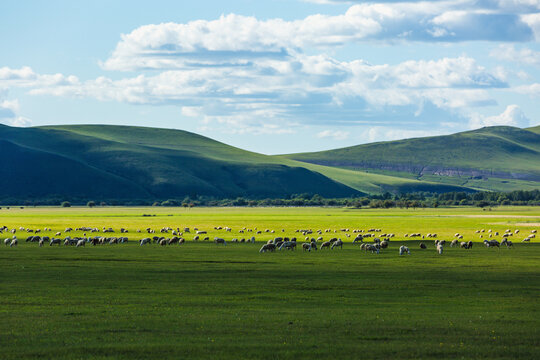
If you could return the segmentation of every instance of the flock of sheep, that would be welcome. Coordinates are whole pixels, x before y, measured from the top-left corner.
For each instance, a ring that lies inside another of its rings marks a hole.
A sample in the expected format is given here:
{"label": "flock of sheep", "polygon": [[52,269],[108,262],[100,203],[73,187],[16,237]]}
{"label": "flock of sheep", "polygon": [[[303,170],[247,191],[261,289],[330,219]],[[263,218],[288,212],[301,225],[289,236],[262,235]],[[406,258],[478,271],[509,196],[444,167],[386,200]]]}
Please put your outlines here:
{"label": "flock of sheep", "polygon": [[[344,242],[336,233],[342,234],[347,238],[354,236],[351,244],[360,244],[359,248],[364,251],[379,254],[382,249],[388,249],[391,239],[395,237],[395,233],[383,233],[381,229],[372,228],[367,230],[342,228],[333,230],[329,229],[322,230],[302,229],[296,229],[296,237],[276,236],[264,243],[260,249],[260,253],[288,250],[295,250],[297,246],[297,236],[302,235],[305,239],[301,245],[302,250],[310,252],[318,250],[343,248]],[[128,243],[128,237],[124,235],[130,231],[121,227],[120,231],[121,236],[105,236],[116,233],[114,229],[105,227],[101,228],[91,227],[67,228],[62,232],[56,232],[54,236],[40,236],[41,232],[52,232],[51,228],[39,229],[32,229],[21,227],[17,229],[1,226],[0,233],[8,233],[12,235],[4,240],[4,245],[13,247],[18,245],[17,233],[27,233],[26,242],[38,243],[41,248],[47,243],[51,246],[60,245],[80,247],[90,244],[94,246],[99,245],[108,245]],[[164,227],[159,230],[148,228],[135,232],[149,234],[138,241],[140,246],[155,244],[163,246],[184,244],[188,236],[193,241],[210,241],[207,231],[196,228],[178,228]],[[475,231],[481,241],[486,236],[483,243],[487,248],[505,246],[509,248],[513,247],[513,242],[508,238],[519,235],[520,230],[512,230],[508,229],[501,234],[496,231],[480,229]],[[266,236],[277,232],[269,229],[263,230],[244,228],[237,231],[242,237],[232,237],[228,242],[237,243],[249,243],[254,244],[256,240],[255,235]],[[437,252],[442,255],[446,240],[439,240],[436,233],[411,233],[404,234],[404,238],[434,239],[434,245]],[[471,249],[473,245],[473,240],[463,241],[464,235],[456,233],[453,240],[448,242],[450,247],[459,247],[465,249]],[[537,230],[532,230],[521,242],[529,242],[536,237]],[[213,242],[224,246],[228,243],[224,237],[214,237]],[[403,244],[399,249],[399,255],[410,254],[410,249]],[[232,228],[217,226],[214,230],[232,234]],[[74,231],[83,232],[82,236],[76,236],[72,237],[68,234]],[[420,249],[427,249],[426,243],[422,241],[419,245]],[[498,236],[502,238],[500,242],[493,238]],[[330,237],[326,242],[324,236]],[[97,234],[93,236],[88,234]]]}

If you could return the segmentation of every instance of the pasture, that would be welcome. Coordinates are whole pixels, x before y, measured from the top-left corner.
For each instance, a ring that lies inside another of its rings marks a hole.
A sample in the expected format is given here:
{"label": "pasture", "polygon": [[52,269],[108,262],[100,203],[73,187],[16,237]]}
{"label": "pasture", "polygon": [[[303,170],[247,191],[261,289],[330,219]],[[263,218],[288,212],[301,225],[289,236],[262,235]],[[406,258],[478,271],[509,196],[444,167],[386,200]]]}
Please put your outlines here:
{"label": "pasture", "polygon": [[[0,226],[11,228],[52,229],[39,234],[51,236],[67,227],[81,226],[127,228],[128,244],[77,247],[71,246],[43,246],[25,242],[26,232],[18,230],[19,246],[0,246],[0,346],[2,359],[161,359],[165,358],[260,359],[363,358],[385,359],[451,358],[532,359],[540,357],[540,248],[537,237],[527,244],[520,240],[534,229],[540,230],[540,209],[511,207],[485,211],[478,209],[359,210],[323,208],[245,208],[223,209],[135,208],[4,208],[0,209]],[[305,239],[295,229],[333,229],[322,237],[338,236],[345,242],[343,249],[304,252],[300,249],[261,254],[257,251],[264,242],[278,236],[297,236],[300,244]],[[203,241],[193,242],[191,232],[185,244],[165,246],[151,245],[141,246],[135,241],[149,235],[143,231],[148,227],[158,230],[164,226],[206,230],[211,241],[215,236],[226,238],[226,246]],[[350,242],[355,237],[351,230],[377,228],[396,235],[379,255],[364,252]],[[437,255],[432,239],[409,239],[404,233],[438,233],[438,239],[452,240],[456,232],[475,242],[471,250],[445,246],[443,255]],[[521,231],[511,237],[515,248],[487,248],[481,243],[489,229],[502,233],[507,229]],[[231,243],[230,238],[256,236],[257,243]],[[405,243],[411,250],[411,255],[398,256],[398,247]],[[261,230],[262,234],[237,232],[243,227]],[[231,232],[216,230],[216,226],[231,227]],[[428,245],[426,250],[419,250],[421,240]],[[339,230],[348,228],[351,237]],[[3,232],[1,239],[14,235]],[[70,236],[83,235],[75,230]]]}

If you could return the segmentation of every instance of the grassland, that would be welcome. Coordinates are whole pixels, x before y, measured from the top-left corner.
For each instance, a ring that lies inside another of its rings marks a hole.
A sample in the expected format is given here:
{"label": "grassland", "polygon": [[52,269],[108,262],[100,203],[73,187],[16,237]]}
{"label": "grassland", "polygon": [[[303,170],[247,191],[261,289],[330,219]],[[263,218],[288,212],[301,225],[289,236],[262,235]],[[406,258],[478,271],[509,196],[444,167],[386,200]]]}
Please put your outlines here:
{"label": "grassland", "polygon": [[[430,240],[428,250],[418,250],[418,241],[405,240],[403,233],[416,232],[437,232],[440,238],[450,239],[456,231],[475,241],[481,241],[475,229],[520,229],[522,235],[540,227],[540,209],[509,207],[488,212],[477,209],[381,210],[358,210],[325,208],[249,209],[93,208],[0,209],[0,226],[38,228],[51,227],[53,233],[69,226],[126,227],[132,240],[142,237],[135,229],[188,226],[208,230],[210,237],[218,235],[230,239],[243,226],[275,230],[291,236],[296,228],[331,229],[377,227],[397,234],[389,248],[378,255],[365,254],[349,242],[340,250],[305,253],[301,251],[258,254],[259,244],[232,244],[221,246],[203,242],[189,242],[181,246],[139,246],[135,243],[114,246],[50,247],[22,242],[17,248],[0,247],[0,319],[0,346],[2,359],[69,359],[260,358],[264,359],[361,358],[449,358],[534,359],[540,356],[539,328],[540,250],[537,240],[530,244],[517,243],[514,249],[488,249],[477,243],[470,251],[446,247],[443,256],[436,255]],[[411,256],[398,257],[396,247],[405,242],[412,250]],[[233,233],[214,230],[213,226],[231,226]],[[259,242],[278,235],[265,233],[256,236]]]}

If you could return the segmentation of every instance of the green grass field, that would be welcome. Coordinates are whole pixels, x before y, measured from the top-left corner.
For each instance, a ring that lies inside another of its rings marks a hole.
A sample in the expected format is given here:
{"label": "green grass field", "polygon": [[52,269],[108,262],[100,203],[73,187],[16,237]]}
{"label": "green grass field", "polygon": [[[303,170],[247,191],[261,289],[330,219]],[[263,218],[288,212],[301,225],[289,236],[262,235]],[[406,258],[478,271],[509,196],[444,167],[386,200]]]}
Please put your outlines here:
{"label": "green grass field", "polygon": [[[131,243],[79,248],[66,246],[41,248],[24,240],[28,234],[16,232],[21,241],[18,247],[0,247],[0,359],[130,359],[199,358],[223,359],[402,358],[443,358],[536,359],[540,357],[540,248],[537,238],[527,245],[520,240],[534,229],[540,229],[540,208],[509,207],[486,212],[479,209],[376,210],[279,208],[189,209],[167,208],[35,208],[0,209],[0,226],[36,228],[51,227],[53,233],[71,226],[126,227]],[[299,236],[293,231],[298,228],[337,229],[337,233],[323,233],[323,237],[337,236],[349,241],[339,229],[367,229],[372,226],[397,235],[380,255],[367,254],[348,242],[342,249],[311,252],[293,251],[259,254],[260,243],[278,235]],[[208,242],[188,242],[183,245],[141,247],[133,241],[148,235],[135,230],[150,227],[158,230],[165,226],[198,228],[209,231],[209,236],[240,237],[238,230],[245,226],[264,230],[256,235],[258,243],[221,246]],[[402,235],[412,232],[437,233],[441,239],[452,239],[456,231],[477,242],[471,251],[446,246],[442,256],[436,254],[432,240],[426,240],[428,250],[419,250],[417,241],[406,240]],[[482,246],[477,229],[499,231],[520,229],[513,238],[515,249],[489,249]],[[403,242],[411,248],[411,256],[398,256],[398,248]],[[214,230],[213,226],[230,226],[232,233]]]}

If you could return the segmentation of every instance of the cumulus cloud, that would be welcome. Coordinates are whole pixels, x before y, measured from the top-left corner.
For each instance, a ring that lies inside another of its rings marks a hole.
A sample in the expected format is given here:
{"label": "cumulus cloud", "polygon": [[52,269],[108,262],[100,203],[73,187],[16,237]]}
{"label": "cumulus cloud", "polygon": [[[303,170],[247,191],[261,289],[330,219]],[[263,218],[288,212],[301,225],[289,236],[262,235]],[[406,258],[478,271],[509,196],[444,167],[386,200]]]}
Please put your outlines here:
{"label": "cumulus cloud", "polygon": [[[264,59],[250,66],[203,67],[169,70],[154,74],[143,74],[118,80],[102,77],[82,82],[73,77],[58,75],[40,75],[27,68],[23,72],[30,75],[21,81],[21,77],[7,76],[0,83],[30,88],[29,94],[93,98],[103,101],[116,101],[134,104],[179,105],[183,116],[207,120],[215,124],[246,129],[258,126],[270,131],[269,125],[290,124],[294,122],[313,123],[337,122],[353,124],[366,119],[377,120],[376,114],[386,114],[378,119],[393,117],[392,113],[399,112],[410,121],[419,121],[427,103],[441,109],[491,105],[495,102],[486,90],[508,86],[502,78],[476,63],[474,59],[466,57],[446,58],[430,61],[407,61],[394,65],[373,65],[361,60],[341,62],[326,55],[312,55],[296,54],[283,59]],[[3,73],[16,73],[17,69],[6,69]],[[48,81],[54,77],[59,81]]]}
{"label": "cumulus cloud", "polygon": [[490,55],[496,58],[501,60],[519,63],[530,65],[540,66],[540,51],[535,51],[529,48],[523,47],[520,49],[516,49],[515,45],[504,44],[506,45],[501,45],[493,50]]}
{"label": "cumulus cloud", "polygon": [[498,125],[521,127],[526,127],[530,126],[530,121],[525,115],[519,106],[515,105],[509,105],[501,114],[494,116],[486,116],[475,114],[471,117],[470,123],[470,127],[474,129],[487,126],[500,126]]}
{"label": "cumulus cloud", "polygon": [[[134,70],[183,68],[195,66],[248,66],[261,59],[282,59],[309,48],[322,48],[369,40],[402,41],[406,40],[449,42],[478,40],[495,41],[524,41],[533,39],[539,28],[538,14],[509,11],[509,1],[490,2],[458,0],[454,1],[377,3],[363,3],[351,5],[346,12],[340,15],[329,15],[317,14],[291,21],[276,19],[260,20],[254,17],[231,14],[222,16],[215,20],[198,20],[186,23],[168,23],[144,25],[122,36],[111,56],[101,64],[106,70]],[[526,1],[511,1],[511,3],[523,10],[535,8]]]}
{"label": "cumulus cloud", "polygon": [[23,127],[31,125],[31,120],[19,115],[19,111],[20,107],[18,100],[10,100],[2,99],[4,95],[0,92],[0,124],[3,124],[12,126]]}
{"label": "cumulus cloud", "polygon": [[331,138],[335,140],[344,140],[348,138],[350,134],[350,132],[349,131],[329,130],[325,130],[320,132],[315,135],[319,138]]}

